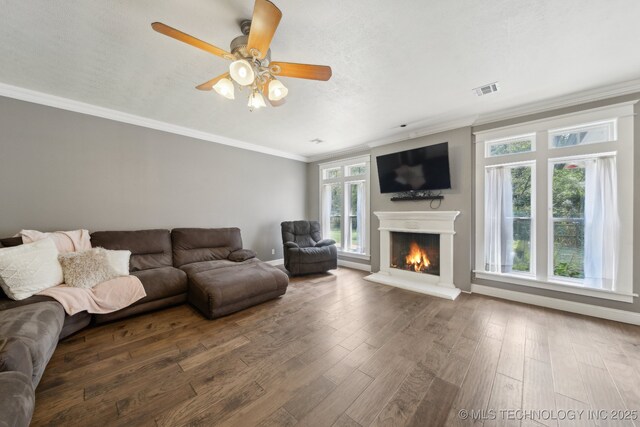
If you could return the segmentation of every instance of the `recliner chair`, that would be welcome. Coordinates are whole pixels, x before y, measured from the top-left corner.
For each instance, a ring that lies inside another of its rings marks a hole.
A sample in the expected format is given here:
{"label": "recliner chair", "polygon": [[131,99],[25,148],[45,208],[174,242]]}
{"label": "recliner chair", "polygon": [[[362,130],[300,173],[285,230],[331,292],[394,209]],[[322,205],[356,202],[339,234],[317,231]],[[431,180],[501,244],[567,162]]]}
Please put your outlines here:
{"label": "recliner chair", "polygon": [[323,273],[329,270],[337,268],[337,249],[335,245],[335,241],[331,239],[323,239],[319,222],[317,221],[286,221],[281,223],[282,236],[284,248],[284,252],[285,268],[293,275],[298,275],[316,273]]}

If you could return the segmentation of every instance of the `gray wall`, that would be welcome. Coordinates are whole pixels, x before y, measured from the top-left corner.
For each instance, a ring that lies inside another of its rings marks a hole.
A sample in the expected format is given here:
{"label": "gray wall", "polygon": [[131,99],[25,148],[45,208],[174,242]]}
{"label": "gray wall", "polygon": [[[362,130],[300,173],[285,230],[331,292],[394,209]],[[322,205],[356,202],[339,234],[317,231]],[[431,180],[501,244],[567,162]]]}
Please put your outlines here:
{"label": "gray wall", "polygon": [[[633,303],[618,302],[547,290],[537,289],[480,279],[474,279],[474,283],[509,290],[559,299],[636,312],[640,312],[640,301],[635,297]],[[474,127],[473,132],[482,131],[555,116],[608,105],[640,99],[640,93],[633,94],[579,105],[516,118]],[[640,211],[640,193],[639,189],[640,183],[640,105],[636,104],[635,109],[634,140],[634,196],[634,219],[638,218]],[[640,293],[640,221],[634,220],[634,252],[633,257],[634,263],[634,293]]]}
{"label": "gray wall", "polygon": [[86,228],[93,230],[126,230],[154,228],[238,226],[242,229],[244,246],[255,249],[262,260],[283,258],[279,223],[284,220],[303,218],[305,213],[306,167],[304,163],[67,111],[0,97],[0,237],[9,236],[24,228],[43,230]]}
{"label": "gray wall", "polygon": [[[454,238],[454,283],[463,290],[470,291],[471,263],[471,235],[472,157],[471,127],[458,129],[374,148],[369,153],[371,157],[371,227],[370,231],[371,251],[371,267],[374,272],[379,270],[380,257],[378,219],[373,213],[377,211],[428,211],[432,209],[429,201],[413,201],[391,202],[391,194],[381,194],[377,177],[377,168],[375,159],[377,156],[443,142],[449,142],[449,148],[452,189],[443,191],[445,197],[438,210],[457,210],[461,212],[455,223],[456,234]],[[309,164],[308,171],[308,215],[316,220],[319,215],[318,179],[319,179],[318,167],[322,161]],[[343,155],[342,157],[354,157],[365,153]]]}

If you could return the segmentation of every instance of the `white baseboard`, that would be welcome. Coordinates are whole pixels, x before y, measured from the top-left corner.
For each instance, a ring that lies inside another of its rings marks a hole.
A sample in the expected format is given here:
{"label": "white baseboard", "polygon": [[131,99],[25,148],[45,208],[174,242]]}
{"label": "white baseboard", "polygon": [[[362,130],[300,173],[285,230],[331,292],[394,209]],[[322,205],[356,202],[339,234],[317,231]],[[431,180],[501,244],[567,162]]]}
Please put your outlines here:
{"label": "white baseboard", "polygon": [[282,257],[281,259],[277,259],[269,261],[264,261],[268,264],[275,266],[283,265],[284,264],[284,260]]}
{"label": "white baseboard", "polygon": [[587,304],[557,299],[548,297],[491,287],[483,285],[471,284],[471,292],[483,295],[540,306],[569,312],[606,319],[636,325],[640,325],[640,313],[603,307]]}
{"label": "white baseboard", "polygon": [[338,265],[341,266],[345,267],[359,270],[367,272],[371,272],[371,265],[359,263],[348,261],[338,259]]}

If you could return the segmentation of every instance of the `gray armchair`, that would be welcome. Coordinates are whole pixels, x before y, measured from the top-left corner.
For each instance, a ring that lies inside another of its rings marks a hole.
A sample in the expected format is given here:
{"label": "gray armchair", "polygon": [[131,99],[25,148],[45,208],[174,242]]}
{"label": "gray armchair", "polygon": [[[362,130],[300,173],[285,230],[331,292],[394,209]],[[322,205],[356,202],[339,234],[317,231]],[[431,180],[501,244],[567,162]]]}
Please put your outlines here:
{"label": "gray armchair", "polygon": [[322,239],[322,234],[318,221],[286,221],[281,223],[282,236],[284,248],[284,252],[285,268],[293,275],[298,275],[316,273],[322,273],[337,268],[337,249],[335,245],[335,241],[330,239]]}

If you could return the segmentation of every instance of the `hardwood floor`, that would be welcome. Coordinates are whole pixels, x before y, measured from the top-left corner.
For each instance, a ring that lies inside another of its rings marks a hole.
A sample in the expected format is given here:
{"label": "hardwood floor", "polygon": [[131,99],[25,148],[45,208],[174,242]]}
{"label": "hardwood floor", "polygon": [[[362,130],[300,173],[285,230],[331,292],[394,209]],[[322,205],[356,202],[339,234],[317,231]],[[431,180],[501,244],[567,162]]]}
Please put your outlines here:
{"label": "hardwood floor", "polygon": [[[640,410],[640,327],[627,325],[463,293],[455,303],[364,281],[362,272],[342,268],[329,275],[293,279],[285,297],[215,321],[206,320],[190,306],[185,305],[83,331],[60,343],[38,387],[33,425],[168,426],[180,425],[267,426],[317,425],[322,426],[432,426],[473,424],[459,416],[460,410],[484,410],[485,420],[476,420],[475,425],[521,425],[520,421],[504,419],[497,410],[525,410]],[[522,425],[565,425],[565,420],[525,420]],[[584,412],[577,425],[609,425],[610,420],[593,422]]]}

